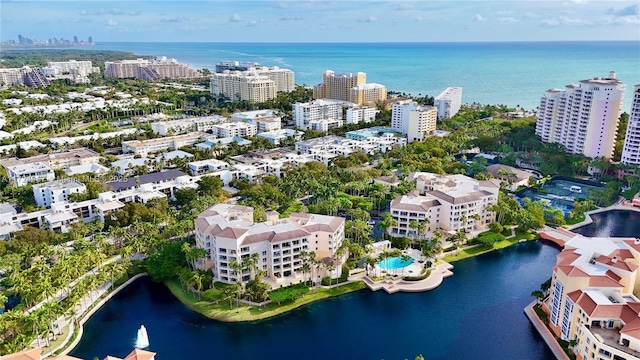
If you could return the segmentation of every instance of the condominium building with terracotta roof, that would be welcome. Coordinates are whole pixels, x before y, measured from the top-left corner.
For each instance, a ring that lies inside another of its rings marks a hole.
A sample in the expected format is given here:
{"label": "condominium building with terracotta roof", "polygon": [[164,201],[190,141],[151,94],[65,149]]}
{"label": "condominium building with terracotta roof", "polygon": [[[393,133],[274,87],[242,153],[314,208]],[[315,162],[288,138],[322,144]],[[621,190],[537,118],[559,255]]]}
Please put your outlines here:
{"label": "condominium building with terracotta roof", "polygon": [[[258,254],[257,268],[265,272],[265,279],[273,286],[285,282],[301,282],[304,278],[302,252],[314,252],[317,260],[328,262],[332,260],[340,262],[336,255],[336,251],[343,244],[345,219],[340,217],[303,213],[292,213],[288,218],[280,219],[278,212],[268,211],[265,222],[253,222],[253,208],[239,205],[217,204],[202,212],[195,220],[196,245],[208,251],[209,257],[200,263],[201,268],[212,270],[215,281],[234,283],[239,280],[248,281],[254,272],[247,269],[239,275],[229,266],[233,258],[240,263],[254,254]],[[339,276],[340,266],[330,276]]]}
{"label": "condominium building with terracotta roof", "polygon": [[540,306],[548,315],[548,325],[555,336],[566,341],[575,341],[574,352],[578,359],[600,359],[627,360],[640,358],[640,301],[636,296],[639,286],[638,267],[640,263],[640,240],[632,238],[590,238],[580,235],[576,235],[565,243],[564,250],[557,255],[557,262],[553,269],[552,279],[549,295]]}
{"label": "condominium building with terracotta roof", "polygon": [[495,221],[495,213],[487,210],[487,207],[497,203],[499,187],[488,181],[479,181],[463,175],[442,175],[430,173],[418,172],[409,174],[407,180],[416,182],[416,190],[407,195],[399,196],[392,200],[390,207],[391,216],[396,220],[395,225],[387,230],[393,235],[416,236],[418,231],[410,226],[412,221],[425,222],[425,232],[429,233],[440,229],[451,233],[463,230],[467,232],[486,229],[489,223]]}

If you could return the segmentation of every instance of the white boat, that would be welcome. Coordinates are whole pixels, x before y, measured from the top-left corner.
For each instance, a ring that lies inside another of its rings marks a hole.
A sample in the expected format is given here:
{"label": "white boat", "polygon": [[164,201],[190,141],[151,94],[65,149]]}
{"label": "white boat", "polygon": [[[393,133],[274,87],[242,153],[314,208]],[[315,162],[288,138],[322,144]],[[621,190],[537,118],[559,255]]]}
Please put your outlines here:
{"label": "white boat", "polygon": [[569,190],[572,192],[579,193],[583,192],[582,191],[582,188],[579,186],[571,186]]}

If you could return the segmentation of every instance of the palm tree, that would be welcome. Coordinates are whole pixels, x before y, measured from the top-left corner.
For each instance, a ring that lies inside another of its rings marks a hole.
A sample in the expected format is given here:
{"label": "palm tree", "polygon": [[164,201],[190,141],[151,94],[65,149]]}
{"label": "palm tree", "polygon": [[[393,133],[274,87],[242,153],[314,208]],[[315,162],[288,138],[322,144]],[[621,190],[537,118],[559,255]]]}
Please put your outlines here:
{"label": "palm tree", "polygon": [[202,281],[204,276],[199,273],[200,272],[194,271],[189,279],[188,283],[193,292],[195,290],[198,294],[198,299],[201,300],[201,291],[203,287],[203,285]]}
{"label": "palm tree", "polygon": [[0,293],[0,308],[1,310],[5,310],[6,309],[5,304],[7,303],[8,299],[8,298],[5,293],[1,292]]}
{"label": "palm tree", "polygon": [[[411,261],[411,257],[405,254],[402,254],[400,257],[403,263],[409,262],[410,259]],[[405,267],[402,267],[402,276],[404,276],[404,271]]]}

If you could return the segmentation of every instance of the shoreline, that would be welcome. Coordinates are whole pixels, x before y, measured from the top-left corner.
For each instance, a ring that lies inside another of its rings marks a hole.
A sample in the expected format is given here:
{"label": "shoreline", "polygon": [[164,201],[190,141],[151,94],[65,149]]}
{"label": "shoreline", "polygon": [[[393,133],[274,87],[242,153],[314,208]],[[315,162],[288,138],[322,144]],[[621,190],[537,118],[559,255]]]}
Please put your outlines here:
{"label": "shoreline", "polygon": [[[112,298],[129,285],[140,278],[147,276],[149,275],[146,273],[140,273],[131,277],[125,282],[110,292],[98,302],[94,304],[82,318],[78,320],[77,334],[76,335],[75,322],[69,322],[69,332],[63,344],[56,348],[42,355],[43,359],[54,356],[56,352],[62,349],[58,355],[66,355],[72,351],[82,339],[84,328],[84,324],[100,309]],[[67,344],[71,337],[72,339],[71,344]]]}
{"label": "shoreline", "polygon": [[590,215],[602,213],[610,211],[625,211],[640,212],[640,208],[634,207],[630,205],[626,205],[618,202],[610,206],[603,208],[599,208],[594,210],[588,211],[584,213],[585,217],[585,220],[575,224],[567,226],[565,229],[570,231],[593,223],[593,220]]}
{"label": "shoreline", "polygon": [[224,322],[256,322],[270,319],[282,315],[286,314],[296,309],[318,301],[332,298],[367,288],[366,284],[361,280],[356,280],[337,285],[330,287],[321,287],[306,294],[303,297],[295,299],[292,304],[288,302],[280,305],[270,302],[261,306],[249,305],[244,305],[234,310],[233,307],[229,308],[229,300],[221,300],[217,304],[211,301],[203,300],[198,300],[195,295],[182,289],[181,285],[174,278],[164,283],[170,292],[175,296],[178,301],[191,310],[209,319]]}

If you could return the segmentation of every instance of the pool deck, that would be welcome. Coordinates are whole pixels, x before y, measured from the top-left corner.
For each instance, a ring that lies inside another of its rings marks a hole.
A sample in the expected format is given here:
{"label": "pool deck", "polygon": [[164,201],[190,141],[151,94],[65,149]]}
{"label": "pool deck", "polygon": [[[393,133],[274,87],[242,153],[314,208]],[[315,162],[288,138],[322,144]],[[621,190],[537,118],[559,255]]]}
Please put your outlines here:
{"label": "pool deck", "polygon": [[380,281],[374,281],[366,275],[361,278],[372,291],[383,290],[390,294],[401,292],[420,292],[432,290],[440,285],[444,279],[453,275],[453,265],[445,262],[440,262],[431,272],[431,273],[426,279],[417,281],[406,281],[401,278],[395,279],[388,278]]}

